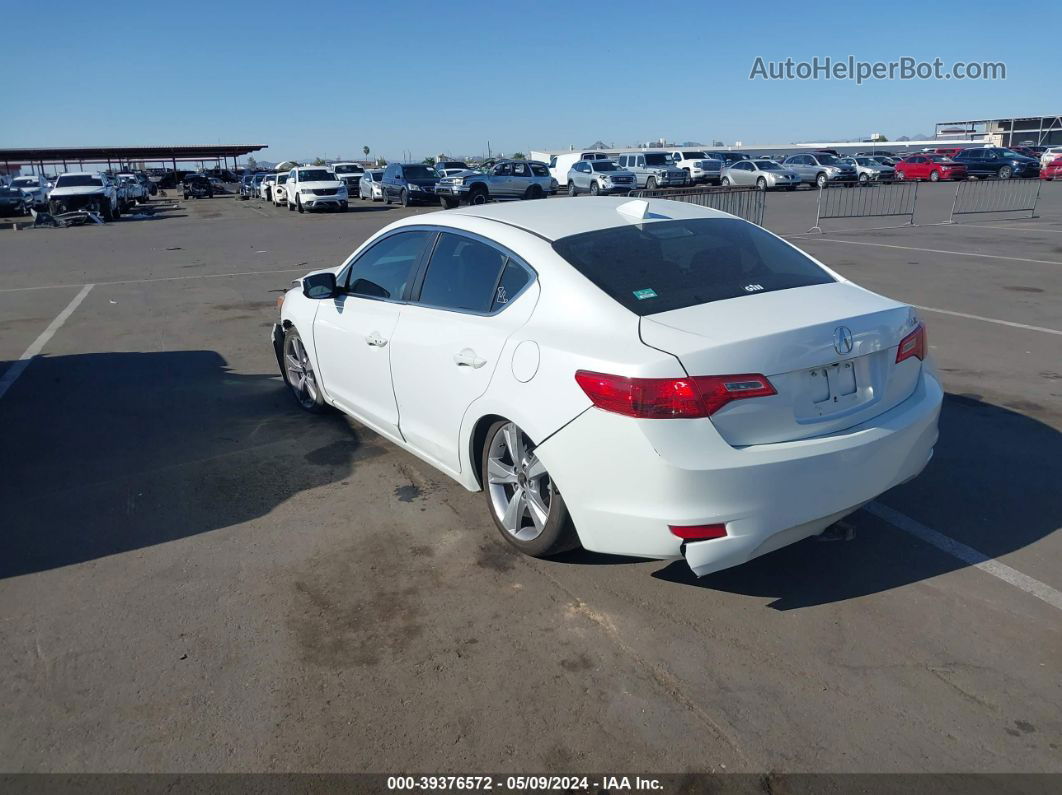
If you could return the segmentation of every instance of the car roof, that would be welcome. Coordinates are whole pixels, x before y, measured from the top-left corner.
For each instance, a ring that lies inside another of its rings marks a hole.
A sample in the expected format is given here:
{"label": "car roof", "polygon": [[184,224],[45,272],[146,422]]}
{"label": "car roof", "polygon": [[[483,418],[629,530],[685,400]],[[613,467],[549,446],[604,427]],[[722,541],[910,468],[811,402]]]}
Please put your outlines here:
{"label": "car roof", "polygon": [[[633,200],[628,197],[587,197],[499,203],[465,206],[446,211],[446,215],[459,215],[493,221],[522,229],[535,235],[552,241],[580,233],[621,226],[634,221],[631,217],[617,211],[620,206]],[[647,222],[695,218],[727,218],[732,216],[720,211],[687,203],[651,198],[648,202],[651,215]],[[410,218],[411,223],[426,223],[424,215]]]}

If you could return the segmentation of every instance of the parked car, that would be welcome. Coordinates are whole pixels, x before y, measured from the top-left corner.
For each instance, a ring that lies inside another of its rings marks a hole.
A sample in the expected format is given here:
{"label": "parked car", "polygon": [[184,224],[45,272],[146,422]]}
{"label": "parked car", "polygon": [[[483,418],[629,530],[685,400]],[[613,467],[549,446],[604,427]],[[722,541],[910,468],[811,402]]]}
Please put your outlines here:
{"label": "parked car", "polygon": [[1062,156],[1062,146],[1050,146],[1040,156],[1041,167],[1045,167],[1056,159]]}
{"label": "parked car", "polygon": [[903,159],[895,166],[895,175],[898,180],[928,180],[934,182],[942,180],[962,180],[967,178],[968,173],[965,165],[947,156],[935,154],[916,154]]}
{"label": "parked car", "polygon": [[932,150],[933,154],[942,155],[948,157],[953,157],[964,149],[966,147],[949,146],[947,147],[938,147]]}
{"label": "parked car", "polygon": [[28,213],[28,201],[24,192],[16,187],[2,185],[0,188],[0,215],[5,216],[21,216]]}
{"label": "parked car", "polygon": [[56,180],[55,187],[49,195],[48,204],[49,212],[54,215],[77,210],[87,210],[98,214],[102,220],[119,220],[122,210],[117,188],[113,180],[107,175],[101,172],[69,172],[61,175]]}
{"label": "parked car", "polygon": [[341,178],[346,175],[354,176],[359,178],[365,172],[365,168],[361,164],[353,162],[337,162],[328,167],[336,176]]}
{"label": "parked car", "polygon": [[324,167],[300,166],[291,169],[288,173],[288,179],[285,185],[286,200],[289,211],[297,210],[301,213],[308,209],[332,209],[344,213],[348,207],[348,194],[346,186]]}
{"label": "parked car", "polygon": [[687,183],[687,174],[673,163],[669,154],[662,151],[647,151],[643,152],[622,154],[617,159],[617,166],[632,173],[635,177],[637,187],[649,190],[660,188],[681,187]]}
{"label": "parked car", "polygon": [[857,173],[857,181],[862,184],[893,182],[895,175],[895,167],[887,166],[875,158],[857,157],[841,157],[840,162],[855,166]]}
{"label": "parked car", "polygon": [[266,201],[272,201],[272,189],[276,182],[277,178],[277,173],[269,173],[264,176],[261,181],[258,188],[258,197]]}
{"label": "parked car", "polygon": [[726,161],[720,158],[714,158],[699,150],[675,150],[670,153],[673,164],[686,173],[688,184],[708,183],[719,184]]}
{"label": "parked car", "polygon": [[690,203],[605,198],[498,204],[402,219],[376,233],[339,266],[305,275],[285,294],[271,338],[284,381],[299,408],[314,414],[334,407],[483,497],[484,509],[505,541],[527,555],[548,556],[579,546],[599,552],[684,561],[700,577],[817,534],[887,490],[918,475],[932,457],[943,392],[931,360],[924,327],[912,307],[856,286],[779,237],[748,222]]}
{"label": "parked car", "polygon": [[289,177],[289,172],[282,172],[277,174],[276,181],[273,185],[271,191],[271,200],[274,206],[278,207],[282,205],[286,205],[287,196],[285,186]]}
{"label": "parked car", "polygon": [[439,160],[434,165],[435,170],[442,175],[447,176],[444,172],[453,172],[459,170],[470,170],[469,166],[464,161],[448,160]]}
{"label": "parked car", "polygon": [[725,186],[746,187],[757,187],[760,191],[774,188],[792,191],[796,189],[801,182],[800,176],[794,171],[784,167],[772,160],[744,160],[733,163],[725,169],[720,183]]}
{"label": "parked car", "polygon": [[567,176],[573,164],[581,160],[606,160],[611,159],[609,154],[597,150],[585,151],[575,150],[571,152],[550,156],[548,163],[548,169],[551,176],[556,182],[556,187],[563,187],[567,185]]}
{"label": "parked car", "polygon": [[135,176],[144,188],[147,196],[153,196],[157,194],[158,188],[156,184],[152,181],[148,175],[143,172],[137,172]]}
{"label": "parked car", "polygon": [[870,157],[878,159],[883,158],[887,158],[894,161],[898,160],[901,157],[894,152],[886,150],[872,150],[870,151],[858,152],[855,156],[864,157]]}
{"label": "parked car", "polygon": [[246,174],[241,177],[238,190],[238,194],[243,200],[257,194],[254,191],[254,186],[255,174]]}
{"label": "parked car", "polygon": [[851,185],[856,183],[858,175],[855,167],[840,162],[839,158],[834,155],[823,152],[794,154],[786,158],[782,165],[796,172],[800,178],[802,182],[813,184],[822,189],[833,183],[847,183]]}
{"label": "parked car", "polygon": [[1062,155],[1049,163],[1041,169],[1040,178],[1046,180],[1062,179]]}
{"label": "parked car", "polygon": [[979,177],[996,177],[1000,179],[1007,179],[1013,177],[1038,177],[1041,164],[1037,160],[1000,147],[978,147],[965,149],[953,158],[955,162],[964,165],[969,175]]}
{"label": "parked car", "polygon": [[214,194],[214,188],[207,176],[200,174],[190,174],[185,177],[182,182],[183,198],[186,200],[190,198],[200,199],[201,198],[213,198]]}
{"label": "parked car", "polygon": [[383,200],[382,178],[384,173],[384,169],[376,169],[372,170],[367,170],[361,177],[359,181],[358,192],[359,199],[370,200],[374,202]]}
{"label": "parked car", "polygon": [[384,202],[389,205],[396,201],[403,206],[418,204],[438,203],[439,199],[436,190],[439,178],[433,167],[420,163],[389,163],[381,176],[381,190]]}
{"label": "parked car", "polygon": [[144,202],[148,200],[148,191],[134,173],[127,172],[117,173],[116,180],[125,187],[127,203],[131,204],[134,202]]}
{"label": "parked car", "polygon": [[611,160],[585,160],[574,163],[567,176],[568,195],[574,197],[581,193],[588,193],[594,196],[615,193],[628,193],[636,188],[636,178],[632,172],[621,169]]}
{"label": "parked car", "polygon": [[[507,199],[542,199],[550,192],[552,183],[551,173],[546,164],[538,161],[500,160],[488,168],[438,180],[437,192],[439,204],[447,208],[456,207],[459,203],[482,204],[492,200]],[[386,173],[384,182],[387,189]]]}
{"label": "parked car", "polygon": [[50,189],[47,180],[38,176],[20,176],[11,180],[10,186],[20,190],[24,196],[28,208],[42,208],[47,206]]}

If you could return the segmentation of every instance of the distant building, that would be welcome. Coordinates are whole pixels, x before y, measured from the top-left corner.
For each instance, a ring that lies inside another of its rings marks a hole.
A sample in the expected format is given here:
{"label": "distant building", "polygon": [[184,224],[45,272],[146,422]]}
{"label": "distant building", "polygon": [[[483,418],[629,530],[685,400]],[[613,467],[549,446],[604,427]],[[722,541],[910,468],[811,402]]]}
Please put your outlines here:
{"label": "distant building", "polygon": [[1034,145],[1062,145],[1062,114],[1052,116],[1003,118],[999,119],[981,119],[938,122],[935,126],[934,137],[940,139],[945,138],[1003,146],[1017,146],[1030,142]]}

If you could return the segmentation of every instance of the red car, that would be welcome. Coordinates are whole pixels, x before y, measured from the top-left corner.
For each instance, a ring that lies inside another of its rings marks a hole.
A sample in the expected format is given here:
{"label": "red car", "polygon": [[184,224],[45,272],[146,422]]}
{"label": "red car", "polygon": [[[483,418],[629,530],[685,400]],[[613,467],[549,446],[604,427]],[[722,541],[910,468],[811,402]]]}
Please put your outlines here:
{"label": "red car", "polygon": [[1041,169],[1040,175],[1040,179],[1051,180],[1058,179],[1062,179],[1062,156],[1048,163],[1048,165]]}
{"label": "red car", "polygon": [[937,154],[917,154],[905,158],[895,165],[896,180],[928,180],[934,182],[951,179],[956,180],[966,179],[967,173],[965,165],[953,161],[948,157]]}

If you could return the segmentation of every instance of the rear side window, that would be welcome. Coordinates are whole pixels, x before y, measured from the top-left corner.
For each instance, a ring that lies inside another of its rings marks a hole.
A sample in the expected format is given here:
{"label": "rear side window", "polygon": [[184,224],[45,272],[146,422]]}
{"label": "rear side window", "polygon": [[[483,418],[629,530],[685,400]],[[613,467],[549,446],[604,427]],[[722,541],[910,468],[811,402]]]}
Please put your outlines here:
{"label": "rear side window", "polygon": [[443,232],[436,246],[426,272],[418,301],[426,305],[459,311],[488,312],[495,298],[500,275],[507,258],[502,252],[477,240]]}
{"label": "rear side window", "polygon": [[536,163],[532,163],[529,167],[530,167],[532,174],[537,177],[544,177],[549,176],[549,171],[544,165]]}
{"label": "rear side window", "polygon": [[502,308],[518,294],[527,284],[530,280],[530,273],[523,267],[509,259],[503,272],[502,277],[495,291],[490,311],[494,312]]}
{"label": "rear side window", "polygon": [[718,218],[664,221],[599,230],[563,238],[553,243],[555,251],[612,298],[639,316],[643,316],[746,295],[834,282],[833,278],[804,254],[756,226],[737,219]]}
{"label": "rear side window", "polygon": [[433,233],[427,231],[410,231],[389,236],[373,246],[357,258],[349,268],[343,283],[348,293],[360,296],[396,300],[402,299],[414,269]]}

